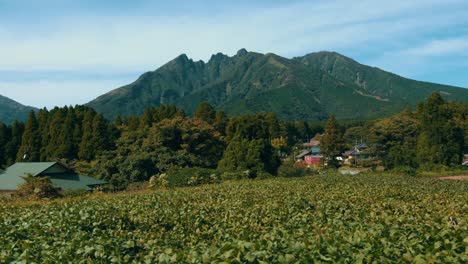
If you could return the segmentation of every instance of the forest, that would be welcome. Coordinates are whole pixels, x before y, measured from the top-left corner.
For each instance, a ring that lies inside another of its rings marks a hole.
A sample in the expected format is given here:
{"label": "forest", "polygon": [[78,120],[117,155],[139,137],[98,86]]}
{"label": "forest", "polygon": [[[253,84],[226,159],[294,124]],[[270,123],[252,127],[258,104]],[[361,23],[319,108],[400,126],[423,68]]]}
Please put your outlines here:
{"label": "forest", "polygon": [[281,166],[290,166],[299,145],[309,140],[317,134],[322,134],[321,141],[322,152],[329,166],[340,166],[335,159],[358,141],[369,143],[371,151],[376,154],[385,170],[403,168],[407,171],[431,168],[435,166],[459,166],[462,162],[464,153],[468,153],[468,103],[447,102],[439,93],[434,93],[414,109],[409,108],[394,116],[372,120],[338,120],[332,115],[324,122],[287,121],[278,119],[274,113],[262,113],[227,116],[223,110],[216,110],[208,103],[204,102],[199,105],[193,116],[188,116],[176,106],[168,105],[146,109],[143,115],[124,118],[117,116],[114,121],[109,121],[92,109],[84,106],[43,109],[30,113],[26,124],[16,121],[9,125],[0,123],[0,167],[5,168],[16,162],[59,161],[82,173],[105,180],[109,183],[109,189],[122,190],[132,183],[150,180],[153,176],[162,181],[166,176],[169,183],[179,186],[209,182],[214,179],[261,178],[275,176],[282,172]]}

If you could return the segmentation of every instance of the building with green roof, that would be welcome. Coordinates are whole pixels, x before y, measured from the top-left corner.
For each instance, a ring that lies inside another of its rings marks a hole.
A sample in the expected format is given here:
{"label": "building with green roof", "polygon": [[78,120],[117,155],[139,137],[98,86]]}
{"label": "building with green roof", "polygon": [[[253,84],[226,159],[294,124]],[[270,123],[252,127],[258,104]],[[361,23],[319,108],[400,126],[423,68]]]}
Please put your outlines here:
{"label": "building with green roof", "polygon": [[8,167],[5,172],[0,172],[0,192],[13,192],[17,190],[18,186],[24,183],[26,181],[22,178],[27,175],[30,175],[34,177],[49,177],[54,187],[60,190],[91,190],[96,187],[107,183],[106,182],[98,179],[93,178],[88,176],[80,175],[63,165],[56,162],[20,162]]}

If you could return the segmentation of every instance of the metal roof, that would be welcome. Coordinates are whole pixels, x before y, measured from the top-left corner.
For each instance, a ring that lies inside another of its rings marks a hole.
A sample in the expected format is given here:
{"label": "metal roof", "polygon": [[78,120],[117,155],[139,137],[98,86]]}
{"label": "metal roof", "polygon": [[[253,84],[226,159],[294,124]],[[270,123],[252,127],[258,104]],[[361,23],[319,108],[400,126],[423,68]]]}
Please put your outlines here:
{"label": "metal roof", "polygon": [[311,153],[311,150],[306,150],[302,151],[298,156],[297,154],[296,159],[300,159]]}
{"label": "metal roof", "polygon": [[91,190],[90,186],[91,187],[95,185],[101,185],[107,183],[104,181],[92,178],[87,176],[75,174],[61,174],[57,175],[50,176],[51,181],[55,188],[59,188],[65,190]]}
{"label": "metal roof", "polygon": [[[64,166],[55,162],[32,162],[30,163],[16,163],[0,174],[0,190],[4,190],[13,191],[17,189],[19,185],[24,183],[23,176],[30,174],[34,176],[46,176],[50,177],[52,184],[57,188],[64,190],[90,190],[92,186],[97,185],[105,184],[106,182],[86,176],[76,174],[72,172]],[[48,169],[56,165],[63,167],[64,172],[45,173]]]}

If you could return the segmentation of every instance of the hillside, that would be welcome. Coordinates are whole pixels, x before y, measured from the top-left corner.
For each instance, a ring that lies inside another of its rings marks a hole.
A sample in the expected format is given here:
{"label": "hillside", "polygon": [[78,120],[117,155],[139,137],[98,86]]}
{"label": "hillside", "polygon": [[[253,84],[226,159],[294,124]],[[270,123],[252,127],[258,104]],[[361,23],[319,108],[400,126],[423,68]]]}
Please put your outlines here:
{"label": "hillside", "polygon": [[28,114],[31,110],[35,110],[36,109],[28,106],[25,106],[13,100],[6,97],[0,95],[0,122],[2,122],[8,124],[14,121],[15,120],[25,121],[27,118]]}
{"label": "hillside", "polygon": [[184,53],[155,71],[145,73],[133,83],[119,88],[99,97],[87,105],[111,119],[118,115],[125,116],[140,114],[148,107],[163,104],[175,104],[191,114],[201,101],[208,101],[217,108],[223,108],[229,115],[263,111],[274,111],[281,119],[321,120],[333,112],[339,118],[370,118],[384,116],[398,112],[408,106],[413,106],[433,92],[440,92],[450,100],[468,101],[468,89],[411,80],[379,69],[360,64],[356,61],[334,52],[320,52],[290,59],[271,54],[260,54],[242,49],[234,56],[230,57],[220,53],[213,55],[208,62],[190,60]]}

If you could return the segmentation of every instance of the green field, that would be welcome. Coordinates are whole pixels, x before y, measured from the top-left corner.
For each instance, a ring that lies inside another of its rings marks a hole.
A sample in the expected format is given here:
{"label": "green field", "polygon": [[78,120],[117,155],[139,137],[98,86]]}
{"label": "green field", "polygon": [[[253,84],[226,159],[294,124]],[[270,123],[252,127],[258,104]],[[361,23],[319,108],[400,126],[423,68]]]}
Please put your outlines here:
{"label": "green field", "polygon": [[279,179],[230,182],[216,185],[149,192],[120,194],[83,197],[36,204],[4,204],[0,206],[0,263],[18,261],[43,263],[58,262],[104,263],[109,262],[195,262],[199,263],[222,262],[232,263],[241,262],[263,263],[278,262],[299,262],[386,263],[405,262],[424,263],[429,262],[468,263],[468,181],[443,181],[434,179],[368,175],[348,176],[324,175],[293,179]]}

